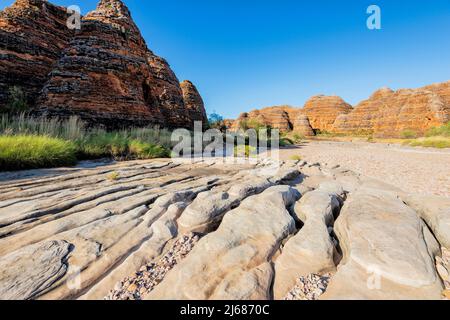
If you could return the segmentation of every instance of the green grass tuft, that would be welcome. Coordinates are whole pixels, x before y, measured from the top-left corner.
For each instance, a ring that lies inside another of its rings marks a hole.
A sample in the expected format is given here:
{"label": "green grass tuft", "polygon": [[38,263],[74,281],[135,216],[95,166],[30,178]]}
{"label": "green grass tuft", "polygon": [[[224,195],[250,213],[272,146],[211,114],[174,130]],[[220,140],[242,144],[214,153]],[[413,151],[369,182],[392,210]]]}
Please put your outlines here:
{"label": "green grass tuft", "polygon": [[401,138],[406,139],[414,139],[418,137],[418,133],[412,130],[406,129],[407,130],[403,130],[400,134]]}
{"label": "green grass tuft", "polygon": [[439,136],[446,137],[450,137],[450,122],[445,123],[447,124],[441,126],[432,128],[427,131],[425,135],[427,137]]}
{"label": "green grass tuft", "polygon": [[73,165],[77,162],[76,153],[76,145],[72,142],[56,138],[41,136],[23,135],[17,136],[0,136],[0,166],[1,170],[15,170],[54,167],[59,166],[68,166]]}
{"label": "green grass tuft", "polygon": [[420,138],[412,140],[407,141],[405,144],[416,147],[422,147],[443,148],[450,148],[450,137],[427,137],[423,138]]}

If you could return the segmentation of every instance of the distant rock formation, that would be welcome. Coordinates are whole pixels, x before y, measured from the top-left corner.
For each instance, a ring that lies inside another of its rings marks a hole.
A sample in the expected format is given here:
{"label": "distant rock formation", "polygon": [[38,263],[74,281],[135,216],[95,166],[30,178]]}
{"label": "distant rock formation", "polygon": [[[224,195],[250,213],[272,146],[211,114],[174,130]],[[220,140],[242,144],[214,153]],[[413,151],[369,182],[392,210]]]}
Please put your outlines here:
{"label": "distant rock formation", "polygon": [[293,131],[297,133],[306,137],[313,136],[315,135],[314,131],[310,123],[309,119],[307,115],[300,112],[298,112],[296,116],[293,119]]}
{"label": "distant rock formation", "polygon": [[311,98],[307,101],[302,111],[308,116],[310,122],[313,129],[317,131],[328,132],[333,131],[333,125],[336,120],[338,116],[350,113],[353,109],[351,105],[347,103],[341,98],[337,96],[328,96],[320,95]]}
{"label": "distant rock formation", "polygon": [[[442,125],[450,121],[450,81],[439,83],[416,89],[403,89],[396,91],[386,88],[379,89],[368,99],[361,102],[354,108],[338,96],[316,96],[308,100],[303,109],[283,106],[279,107],[272,107],[241,114],[237,120],[230,124],[231,130],[239,130],[244,122],[256,122],[276,128],[283,132],[299,131],[306,136],[321,132],[326,132],[340,134],[362,134],[373,135],[377,137],[398,137],[406,130],[414,131],[418,136],[423,135],[429,128]],[[312,134],[308,126],[312,128]]]}
{"label": "distant rock formation", "polygon": [[238,130],[242,128],[246,124],[253,122],[253,124],[257,124],[269,126],[274,129],[278,129],[283,132],[292,131],[293,129],[293,124],[290,118],[298,111],[294,108],[289,106],[277,106],[273,107],[270,107],[259,110],[254,110],[248,113],[242,113],[239,117],[233,124],[231,130]]}
{"label": "distant rock formation", "polygon": [[[66,21],[69,16],[65,8],[54,6],[43,0],[19,0],[11,7],[2,12],[0,18],[0,43],[7,43],[9,61],[0,61],[0,68],[9,80],[0,78],[0,87],[7,89],[13,85],[23,88],[35,113],[51,116],[67,117],[75,114],[91,124],[100,124],[110,129],[129,126],[142,126],[155,124],[171,128],[183,127],[192,128],[195,120],[206,122],[206,113],[200,96],[193,85],[189,89],[191,93],[184,94],[177,78],[166,61],[149,50],[127,7],[119,0],[101,0],[96,9],[82,18],[81,29],[73,33],[66,25]],[[0,99],[0,109],[6,104],[7,98],[4,94]],[[29,80],[25,79],[30,75],[34,75]],[[16,75],[12,78],[8,73]]]}
{"label": "distant rock formation", "polygon": [[420,135],[424,134],[429,128],[444,124],[450,120],[450,81],[433,85],[417,89],[403,89],[396,91],[386,88],[381,89],[377,91],[367,100],[363,101],[357,105],[351,113],[339,116],[334,125],[333,132],[346,133],[350,133],[361,132],[370,133],[380,137],[397,137],[405,130],[411,130]]}

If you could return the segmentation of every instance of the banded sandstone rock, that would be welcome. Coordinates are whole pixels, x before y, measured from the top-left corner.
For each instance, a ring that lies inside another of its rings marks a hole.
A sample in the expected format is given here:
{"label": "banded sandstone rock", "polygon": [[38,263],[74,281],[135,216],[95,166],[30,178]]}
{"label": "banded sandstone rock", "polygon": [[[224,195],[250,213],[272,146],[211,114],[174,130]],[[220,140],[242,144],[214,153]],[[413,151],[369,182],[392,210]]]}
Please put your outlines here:
{"label": "banded sandstone rock", "polygon": [[[0,60],[0,89],[0,109],[7,105],[9,88],[17,86],[23,89],[35,114],[66,118],[73,115],[78,116],[90,124],[101,125],[111,129],[128,126],[143,126],[155,124],[170,128],[181,127],[192,128],[194,120],[205,117],[203,102],[192,106],[192,100],[188,101],[186,106],[179,81],[166,61],[149,50],[127,7],[119,0],[101,0],[96,9],[82,18],[81,29],[73,32],[65,25],[69,15],[64,8],[54,6],[44,0],[20,0],[0,14],[0,44],[5,44],[7,59]],[[202,101],[197,91],[195,98],[195,102]]]}
{"label": "banded sandstone rock", "polygon": [[203,123],[203,125],[206,125],[208,120],[204,106],[203,100],[197,89],[193,83],[185,79],[180,85],[182,90],[184,103],[189,115],[191,121],[198,121]]}
{"label": "banded sandstone rock", "polygon": [[308,117],[311,125],[314,130],[330,132],[333,130],[333,125],[337,117],[341,115],[350,113],[353,109],[352,106],[345,102],[342,98],[335,96],[326,96],[320,95],[310,98],[306,103],[303,109],[303,111]]}
{"label": "banded sandstone rock", "polygon": [[357,105],[351,113],[339,116],[334,125],[334,132],[350,133],[361,132],[368,133],[372,133],[377,136],[388,137],[399,137],[404,130],[411,130],[420,135],[424,134],[429,128],[442,125],[450,120],[450,82],[447,82],[417,89],[404,89],[396,91],[386,88],[376,91],[369,99],[364,101]]}
{"label": "banded sandstone rock", "polygon": [[68,15],[65,8],[53,5],[45,0],[18,0],[11,6],[0,12],[0,113],[8,103],[10,90],[15,86],[22,90],[30,107],[34,106],[40,91],[54,65],[61,55],[62,51],[66,48],[73,34],[66,26]]}
{"label": "banded sandstone rock", "polygon": [[298,110],[292,107],[286,106],[277,106],[275,107],[270,107],[259,110],[254,110],[248,113],[244,113],[240,115],[238,119],[233,123],[232,130],[237,131],[242,128],[242,126],[246,124],[257,124],[262,125],[269,126],[274,129],[278,129],[282,132],[290,132],[293,128],[293,124],[291,120],[291,116],[297,113]]}

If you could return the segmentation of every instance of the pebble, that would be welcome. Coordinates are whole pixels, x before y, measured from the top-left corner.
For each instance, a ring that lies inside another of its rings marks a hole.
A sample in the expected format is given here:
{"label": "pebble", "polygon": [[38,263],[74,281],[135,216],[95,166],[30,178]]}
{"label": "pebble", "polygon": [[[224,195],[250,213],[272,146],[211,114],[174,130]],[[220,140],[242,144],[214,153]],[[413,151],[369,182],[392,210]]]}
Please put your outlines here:
{"label": "pebble", "polygon": [[296,285],[286,296],[283,300],[318,300],[321,295],[326,291],[332,275],[328,273],[323,275],[311,274],[307,276],[303,276],[298,279]]}
{"label": "pebble", "polygon": [[107,300],[141,300],[142,297],[154,289],[164,278],[169,271],[184,258],[189,254],[195,245],[200,239],[200,237],[194,233],[190,233],[181,237],[159,261],[150,263],[141,267],[134,275],[124,279],[116,284],[114,288],[104,299]]}

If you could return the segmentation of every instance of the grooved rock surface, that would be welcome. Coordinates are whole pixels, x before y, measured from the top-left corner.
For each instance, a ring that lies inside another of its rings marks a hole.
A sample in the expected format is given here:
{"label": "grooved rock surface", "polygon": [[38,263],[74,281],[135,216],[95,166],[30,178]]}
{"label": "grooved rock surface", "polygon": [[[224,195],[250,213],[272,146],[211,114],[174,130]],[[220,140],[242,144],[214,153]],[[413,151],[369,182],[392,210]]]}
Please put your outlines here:
{"label": "grooved rock surface", "polygon": [[66,274],[67,270],[66,258],[70,251],[70,244],[64,241],[46,241],[41,243],[29,246],[5,256],[0,259],[0,298],[10,300],[22,300],[29,299],[40,294],[51,287],[51,286]]}
{"label": "grooved rock surface", "polygon": [[8,87],[17,86],[23,89],[35,114],[63,117],[77,115],[89,124],[102,125],[109,129],[131,126],[159,125],[171,128],[192,128],[195,120],[206,121],[206,114],[200,96],[193,85],[184,94],[177,78],[166,61],[149,50],[127,7],[119,0],[101,0],[96,9],[82,18],[80,30],[72,31],[65,25],[69,15],[64,8],[54,6],[43,0],[23,0],[6,9],[0,16],[0,44],[5,44],[7,59],[0,60],[0,70],[4,71],[0,79],[0,87],[4,88],[0,97],[0,109],[7,104]]}
{"label": "grooved rock surface", "polygon": [[403,199],[408,205],[416,210],[431,229],[441,245],[447,248],[450,248],[450,198],[438,197],[439,196],[416,195],[410,195]]}
{"label": "grooved rock surface", "polygon": [[[448,199],[441,197],[420,199],[387,184],[340,167],[331,167],[303,161],[281,161],[265,158],[255,162],[234,161],[210,158],[206,159],[168,159],[122,162],[83,162],[77,167],[0,173],[0,299],[170,299],[317,299],[321,298],[356,299],[441,299],[442,286],[438,273],[448,288],[447,261],[444,252],[449,233],[446,223]],[[381,289],[372,290],[369,286],[381,284]],[[114,181],[108,178],[113,171],[117,177]],[[431,233],[422,219],[429,223]]]}
{"label": "grooved rock surface", "polygon": [[335,225],[335,230],[340,242],[344,257],[323,298],[328,299],[440,299],[443,288],[434,265],[437,244],[425,224],[418,216],[416,212],[407,206],[392,192],[377,189],[367,186],[359,189],[347,200]]}
{"label": "grooved rock surface", "polygon": [[[119,163],[87,163],[75,168],[35,170],[0,174],[0,281],[2,285],[0,299],[102,299],[120,280],[137,271],[143,266],[164,256],[168,247],[179,236],[180,218],[193,203],[205,193],[212,196],[225,192],[239,201],[235,205],[252,195],[296,177],[292,166],[271,161],[257,164],[229,164],[212,159],[207,161],[164,160],[138,161]],[[221,217],[235,207],[225,207],[221,215],[208,217],[217,225],[221,223]],[[267,274],[267,266],[262,266],[261,271],[254,269],[255,275],[262,277]],[[254,180],[259,175],[268,175],[264,183]],[[116,172],[119,177],[115,180],[107,179],[111,172]]]}
{"label": "grooved rock surface", "polygon": [[307,101],[302,111],[308,116],[311,125],[314,130],[325,132],[329,132],[333,131],[333,125],[336,120],[337,116],[344,115],[350,113],[353,109],[351,105],[345,102],[342,98],[335,96],[326,96],[320,95],[311,98]]}
{"label": "grooved rock surface", "polygon": [[269,291],[273,272],[272,268],[268,262],[282,239],[294,231],[294,221],[286,208],[295,202],[299,196],[298,192],[288,186],[272,187],[259,195],[248,198],[237,208],[226,214],[218,230],[204,237],[196,246],[186,260],[175,267],[160,286],[148,295],[146,299],[212,299],[217,300],[230,299],[234,300],[249,299],[270,299]]}
{"label": "grooved rock surface", "polygon": [[329,233],[329,227],[333,227],[334,217],[338,212],[340,208],[340,198],[343,194],[342,187],[340,192],[337,193],[327,190],[325,183],[319,189],[306,193],[297,203],[294,210],[296,214],[304,224],[300,231],[294,236],[288,240],[283,249],[281,254],[276,260],[274,268],[275,269],[274,288],[274,298],[281,301],[295,285],[297,279],[301,276],[312,274],[324,273],[335,270],[335,264],[334,260],[335,246]]}
{"label": "grooved rock surface", "polygon": [[444,83],[436,84],[430,86],[417,89],[404,89],[396,91],[386,88],[381,89],[377,91],[367,100],[363,101],[357,105],[351,113],[344,115],[340,115],[334,124],[334,132],[351,133],[372,133],[377,136],[386,137],[398,137],[405,130],[411,130],[420,135],[425,133],[427,129],[444,124],[450,120],[450,105],[449,101],[450,91],[450,81]]}

